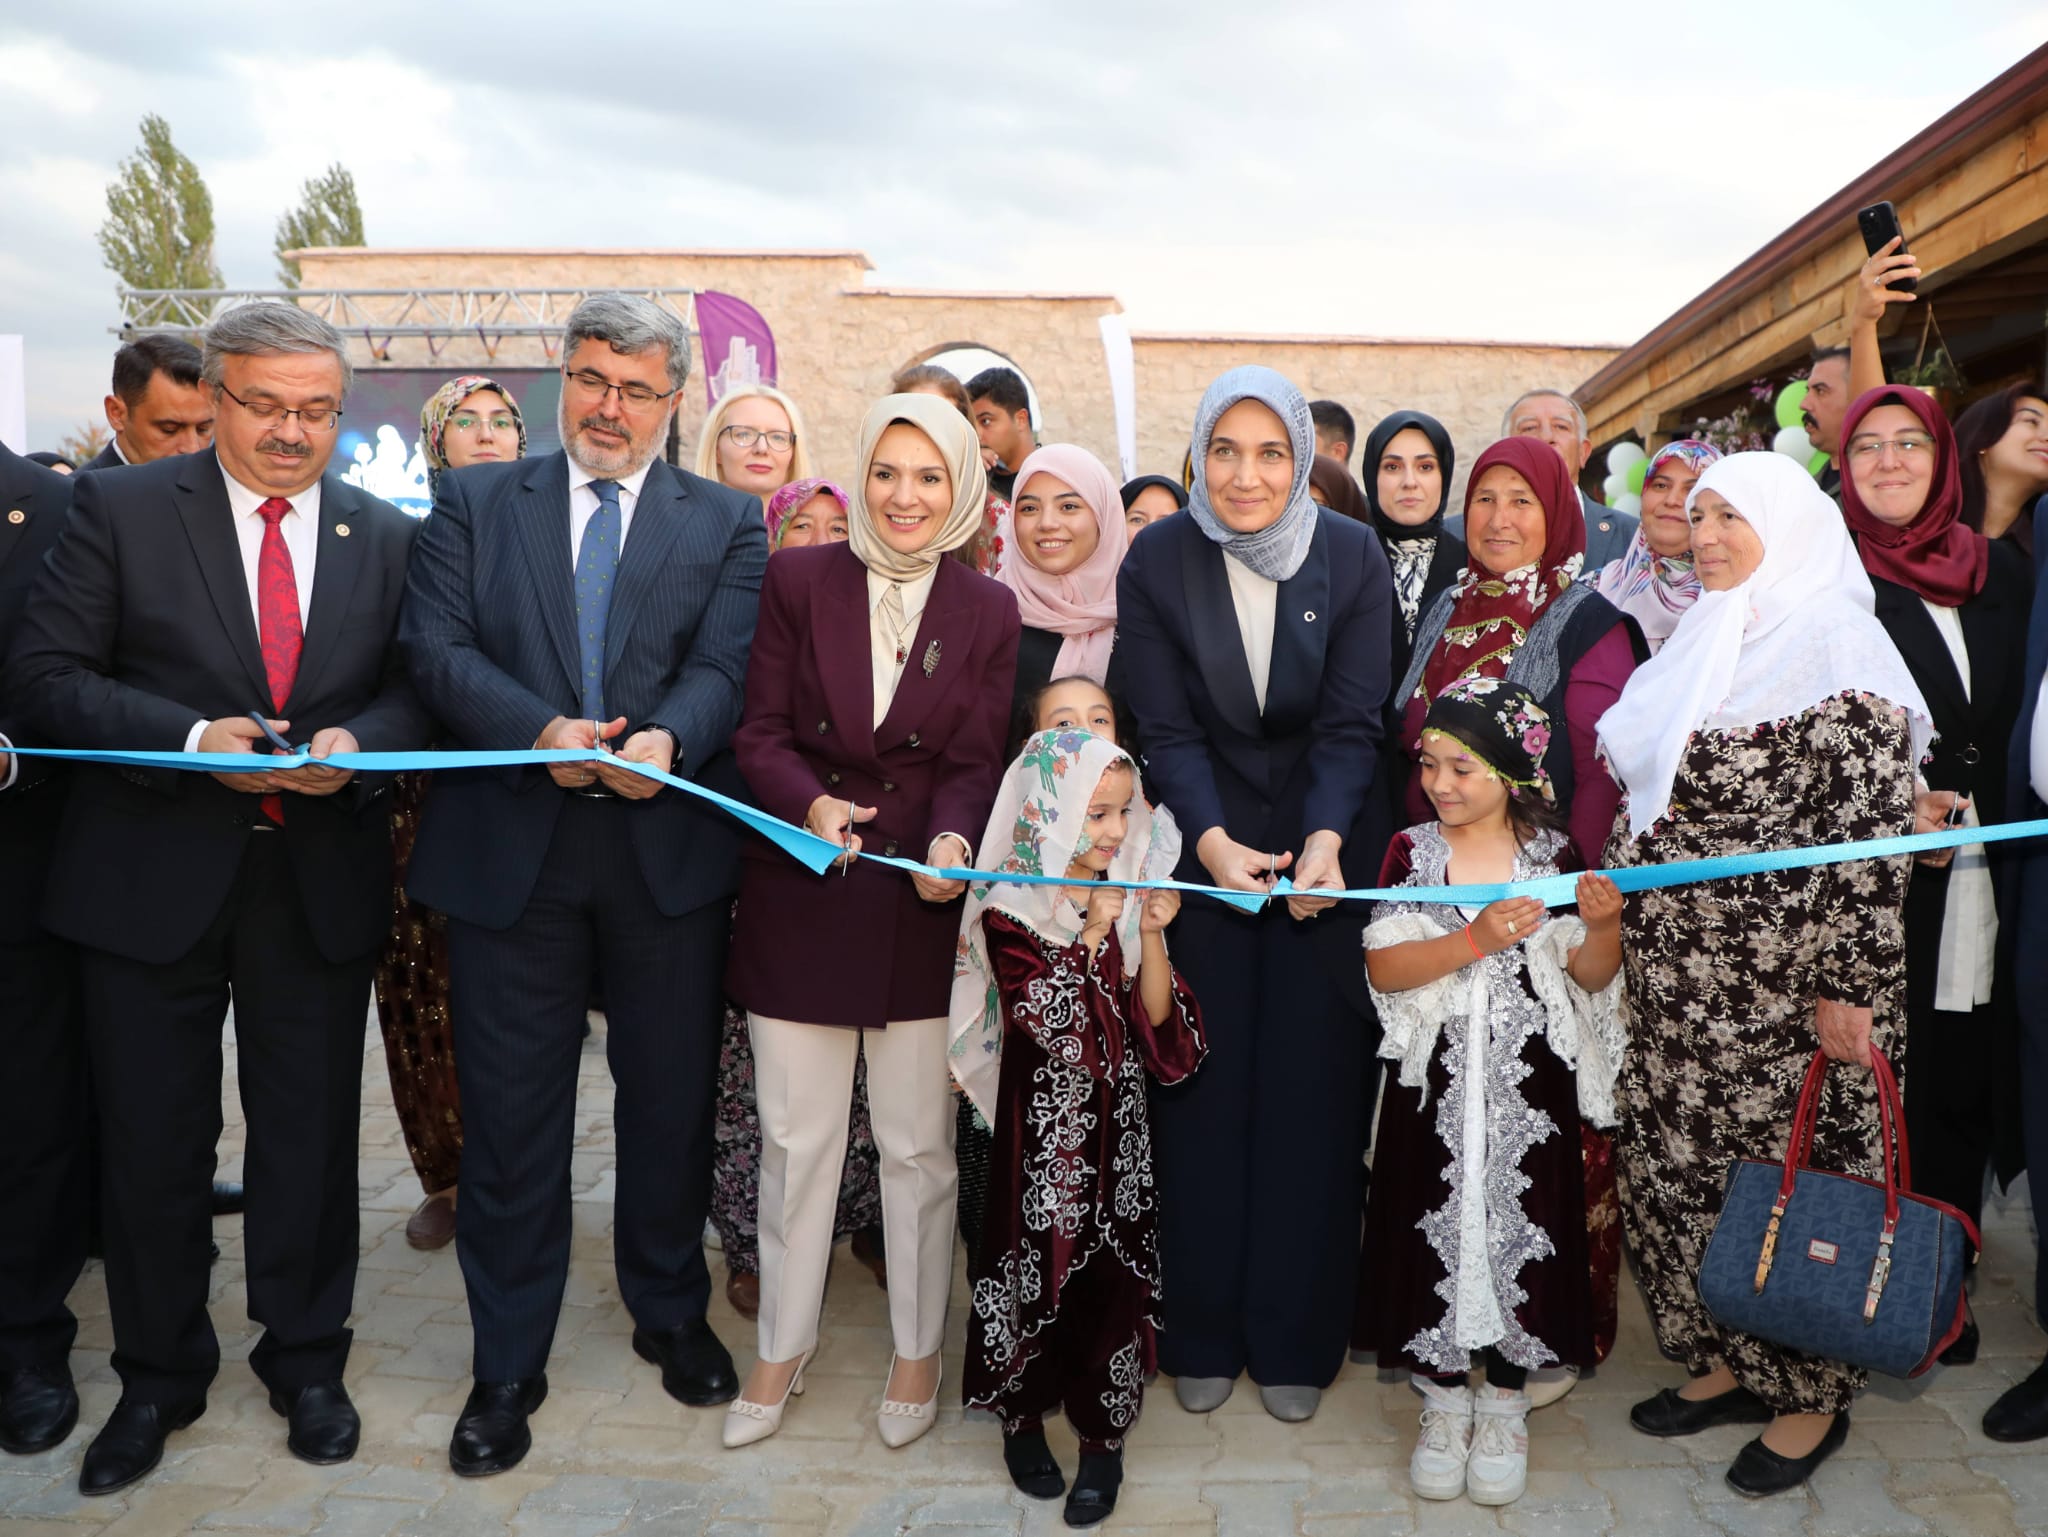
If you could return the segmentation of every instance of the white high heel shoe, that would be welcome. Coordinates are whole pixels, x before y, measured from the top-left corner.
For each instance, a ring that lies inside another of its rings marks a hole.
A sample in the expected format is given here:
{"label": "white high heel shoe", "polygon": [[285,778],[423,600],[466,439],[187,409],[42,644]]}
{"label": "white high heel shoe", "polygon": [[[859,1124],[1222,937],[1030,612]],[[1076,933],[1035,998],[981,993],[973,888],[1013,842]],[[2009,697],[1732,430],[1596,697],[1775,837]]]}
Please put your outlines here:
{"label": "white high heel shoe", "polygon": [[[883,1443],[892,1448],[907,1446],[930,1430],[935,1422],[939,1388],[943,1375],[942,1363],[930,1397],[922,1403],[913,1403],[891,1399],[885,1395],[878,1418],[878,1430]],[[891,1380],[896,1359],[892,1352]]]}
{"label": "white high heel shoe", "polygon": [[805,1353],[781,1399],[773,1405],[755,1403],[743,1397],[736,1398],[727,1409],[722,1428],[722,1444],[729,1449],[741,1447],[764,1440],[778,1431],[790,1397],[803,1393],[803,1373],[815,1349]]}

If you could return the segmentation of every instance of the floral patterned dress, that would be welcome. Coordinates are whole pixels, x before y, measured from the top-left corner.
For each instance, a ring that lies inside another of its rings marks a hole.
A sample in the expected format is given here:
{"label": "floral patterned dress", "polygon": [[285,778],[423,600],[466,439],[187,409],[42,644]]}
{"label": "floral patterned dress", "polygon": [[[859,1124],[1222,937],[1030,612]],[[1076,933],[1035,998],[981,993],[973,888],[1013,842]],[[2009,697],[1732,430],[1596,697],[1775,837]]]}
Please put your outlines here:
{"label": "floral patterned dress", "polygon": [[410,901],[405,890],[410,858],[432,774],[424,771],[394,775],[389,813],[393,840],[393,923],[375,970],[374,991],[395,1110],[423,1190],[432,1195],[458,1184],[463,1140],[460,1097],[453,1057],[446,928],[442,916]]}
{"label": "floral patterned dress", "polygon": [[[1720,1364],[1778,1412],[1834,1413],[1846,1409],[1866,1374],[1721,1328],[1696,1295],[1700,1260],[1719,1214],[1728,1165],[1738,1157],[1781,1158],[1802,1080],[1816,1050],[1815,1003],[1821,997],[1874,1008],[1873,1048],[1887,1052],[1905,1003],[1903,905],[1911,861],[1903,857],[1771,872],[1629,894],[1623,916],[1624,972],[1632,1038],[1624,1062],[1617,1159],[1626,1229],[1661,1348],[1697,1376]],[[1695,732],[1673,785],[1671,813],[1639,837],[1630,837],[1624,808],[1607,853],[1608,866],[1630,867],[1910,833],[1914,771],[1905,716],[1885,700],[1844,693],[1787,719],[1749,728]],[[1868,1178],[1882,1172],[1875,1093],[1869,1073],[1837,1066],[1826,1077],[1813,1164]]]}
{"label": "floral patterned dress", "polygon": [[1137,1416],[1154,1356],[1160,1290],[1157,1204],[1147,1106],[1147,1075],[1170,1085],[1192,1073],[1206,1053],[1197,1005],[1176,973],[1173,1017],[1157,1025],[1150,1021],[1113,937],[1091,957],[1079,941],[1057,948],[1002,911],[990,910],[981,919],[1004,1023],[987,1215],[974,1263],[963,1394],[966,1406],[994,1409],[1012,1432],[1060,1407],[1081,1440],[1115,1450]]}

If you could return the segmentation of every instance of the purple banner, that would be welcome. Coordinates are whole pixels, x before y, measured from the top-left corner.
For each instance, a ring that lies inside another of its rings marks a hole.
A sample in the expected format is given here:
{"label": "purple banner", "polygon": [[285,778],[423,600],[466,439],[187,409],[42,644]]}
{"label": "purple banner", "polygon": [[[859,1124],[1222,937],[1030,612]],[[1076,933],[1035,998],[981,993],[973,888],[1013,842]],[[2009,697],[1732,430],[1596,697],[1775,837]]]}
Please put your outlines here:
{"label": "purple banner", "polygon": [[708,409],[735,386],[753,383],[775,384],[777,375],[775,345],[770,328],[759,312],[746,302],[727,294],[702,290],[695,295],[694,306],[705,370]]}

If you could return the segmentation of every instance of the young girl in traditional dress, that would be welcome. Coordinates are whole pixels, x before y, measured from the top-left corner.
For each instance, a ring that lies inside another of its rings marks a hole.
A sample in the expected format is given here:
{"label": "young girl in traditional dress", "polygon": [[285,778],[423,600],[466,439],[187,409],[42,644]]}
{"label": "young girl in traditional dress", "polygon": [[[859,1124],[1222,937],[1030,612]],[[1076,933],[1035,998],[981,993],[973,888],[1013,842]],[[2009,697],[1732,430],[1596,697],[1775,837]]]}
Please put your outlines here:
{"label": "young girl in traditional dress", "polygon": [[[1410,1477],[1418,1496],[1506,1505],[1524,1492],[1527,1467],[1527,1372],[1536,1367],[1595,1363],[1578,1117],[1609,1126],[1623,1034],[1618,1009],[1620,893],[1606,877],[1581,875],[1575,889],[1580,916],[1550,916],[1536,897],[1510,897],[1476,909],[1441,903],[1379,902],[1365,934],[1367,976],[1385,1031],[1380,1055],[1400,1064],[1383,1097],[1365,1246],[1373,1293],[1367,1312],[1381,1366],[1405,1365],[1425,1401]],[[1551,722],[1527,690],[1499,679],[1462,678],[1432,700],[1421,735],[1420,780],[1439,820],[1398,833],[1389,848],[1381,886],[1487,885],[1552,877],[1579,864],[1555,817],[1543,756]],[[1486,1385],[1471,1387],[1467,1369],[1484,1362]]]}
{"label": "young girl in traditional dress", "polygon": [[[1179,908],[1177,893],[1129,892],[1100,880],[1153,880],[1173,871],[1181,840],[1169,816],[1144,802],[1135,762],[1111,740],[1071,726],[1035,733],[1009,770],[979,849],[992,879],[970,884],[956,966],[949,1048],[953,1074],[995,1134],[981,1249],[973,1258],[964,1401],[1002,1416],[1006,1464],[1017,1487],[1036,1498],[1055,1498],[1066,1485],[1042,1431],[1043,1415],[1061,1408],[1080,1440],[1081,1456],[1064,1517],[1070,1526],[1094,1525],[1113,1511],[1122,1474],[1121,1451],[1153,1366],[1158,1290],[1156,1214],[1145,1077],[1176,1083],[1195,1070],[1206,1050],[1195,1005],[1167,958],[1163,932]],[[1059,875],[1069,884],[1015,884],[1012,875]]]}

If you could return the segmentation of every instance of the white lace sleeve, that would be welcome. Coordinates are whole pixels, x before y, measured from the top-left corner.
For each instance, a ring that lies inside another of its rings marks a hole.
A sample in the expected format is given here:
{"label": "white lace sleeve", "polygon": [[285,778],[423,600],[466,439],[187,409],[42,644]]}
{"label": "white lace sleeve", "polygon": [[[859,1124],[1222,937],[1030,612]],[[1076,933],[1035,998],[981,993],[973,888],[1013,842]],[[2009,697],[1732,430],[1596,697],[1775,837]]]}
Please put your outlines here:
{"label": "white lace sleeve", "polygon": [[[1398,1078],[1401,1085],[1422,1090],[1427,1102],[1427,1067],[1445,1020],[1468,1018],[1471,1011],[1471,980],[1468,970],[1464,968],[1421,987],[1389,994],[1368,985],[1383,1027],[1379,1056],[1401,1062]],[[1397,911],[1378,918],[1364,930],[1364,948],[1379,949],[1406,942],[1439,938],[1447,931],[1418,912]]]}
{"label": "white lace sleeve", "polygon": [[1524,947],[1531,984],[1547,1015],[1546,1039],[1554,1053],[1575,1071],[1580,1114],[1595,1127],[1613,1127],[1619,1120],[1614,1096],[1626,1037],[1622,1014],[1622,981],[1619,973],[1598,993],[1587,993],[1568,972],[1568,952],[1585,941],[1585,924],[1574,915],[1549,919]]}

